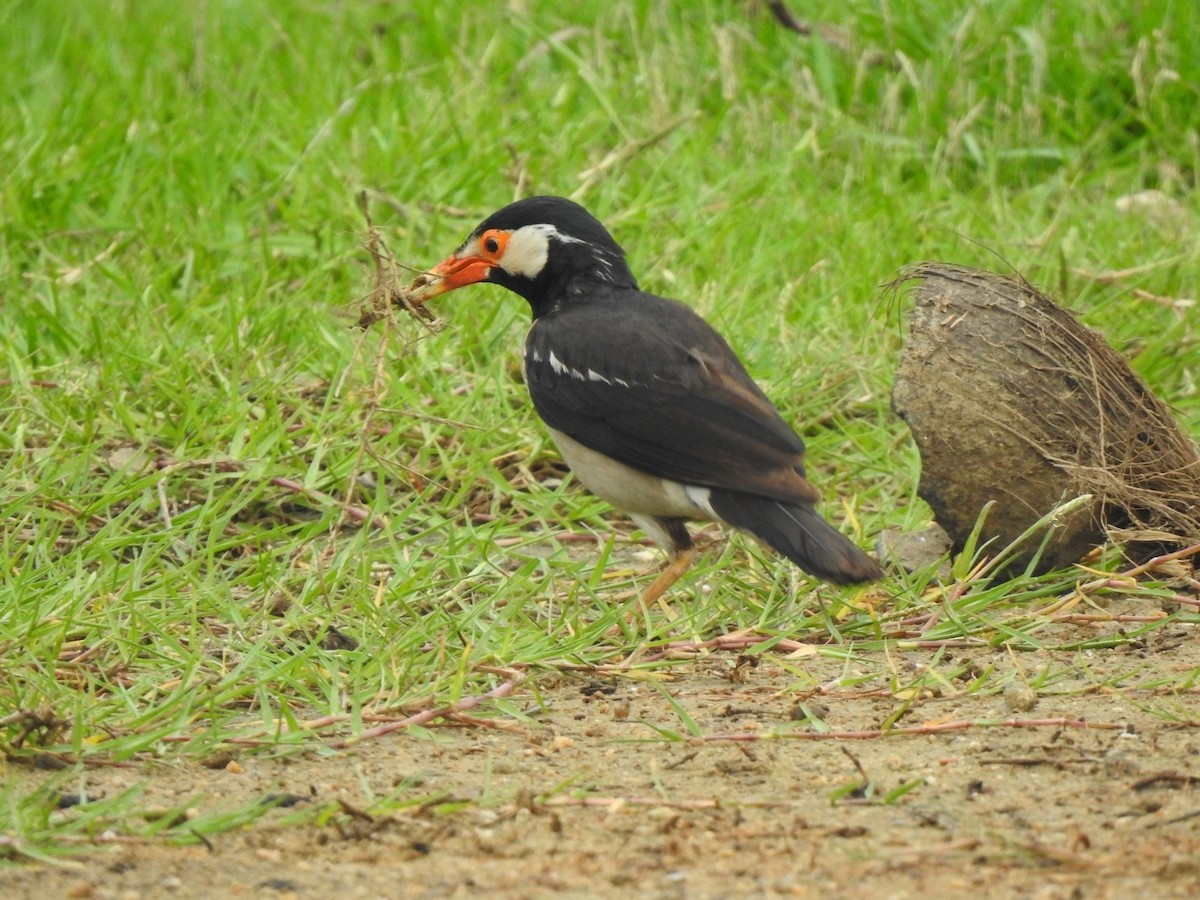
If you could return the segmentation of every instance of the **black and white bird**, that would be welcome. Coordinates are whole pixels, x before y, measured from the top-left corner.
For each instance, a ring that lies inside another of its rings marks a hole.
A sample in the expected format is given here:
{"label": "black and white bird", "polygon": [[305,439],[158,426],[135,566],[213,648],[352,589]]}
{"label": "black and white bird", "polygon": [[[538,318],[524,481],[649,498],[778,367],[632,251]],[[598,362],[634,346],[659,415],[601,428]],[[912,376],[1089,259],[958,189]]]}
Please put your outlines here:
{"label": "black and white bird", "polygon": [[841,585],[867,582],[883,576],[875,561],[818,515],[818,493],[806,478],[803,442],[757,386],[723,338],[686,304],[641,291],[622,250],[602,224],[581,206],[561,197],[539,196],[517,201],[486,218],[449,257],[416,283],[413,299],[419,303],[470,284],[490,281],[521,295],[531,306],[533,321],[525,342],[524,375],[534,404],[568,466],[589,490],[629,516],[670,555],[669,565],[642,595],[645,605],[657,600],[690,566],[696,550],[685,523],[689,520],[713,520],[752,535],[812,575]]}

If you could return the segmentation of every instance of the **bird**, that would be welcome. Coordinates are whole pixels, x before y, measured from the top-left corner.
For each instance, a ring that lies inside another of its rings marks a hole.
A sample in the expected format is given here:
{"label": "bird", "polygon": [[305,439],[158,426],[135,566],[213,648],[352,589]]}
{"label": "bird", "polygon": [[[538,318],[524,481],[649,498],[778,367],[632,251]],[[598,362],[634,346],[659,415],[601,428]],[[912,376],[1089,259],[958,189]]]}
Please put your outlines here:
{"label": "bird", "polygon": [[697,551],[686,523],[711,520],[752,536],[816,578],[839,585],[866,583],[884,577],[879,564],[817,513],[818,493],[806,476],[804,442],[778,412],[722,336],[686,303],[641,291],[623,250],[602,223],[581,205],[557,196],[531,196],[509,204],[484,219],[450,256],[412,282],[408,299],[419,306],[447,292],[480,283],[497,284],[527,300],[533,316],[524,344],[523,375],[535,409],[572,473],[594,494],[625,514],[669,556],[667,564],[642,595],[643,609],[659,599],[690,568]]}

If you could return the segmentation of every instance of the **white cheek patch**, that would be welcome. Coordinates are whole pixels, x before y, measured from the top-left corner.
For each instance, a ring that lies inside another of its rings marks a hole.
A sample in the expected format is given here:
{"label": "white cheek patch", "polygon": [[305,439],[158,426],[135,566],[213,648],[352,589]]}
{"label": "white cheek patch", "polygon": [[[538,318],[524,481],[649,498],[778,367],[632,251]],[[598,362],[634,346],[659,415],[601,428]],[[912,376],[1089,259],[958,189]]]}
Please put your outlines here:
{"label": "white cheek patch", "polygon": [[500,263],[502,268],[512,275],[524,277],[533,280],[541,273],[547,262],[551,234],[556,233],[556,229],[549,225],[539,224],[521,227],[512,232]]}

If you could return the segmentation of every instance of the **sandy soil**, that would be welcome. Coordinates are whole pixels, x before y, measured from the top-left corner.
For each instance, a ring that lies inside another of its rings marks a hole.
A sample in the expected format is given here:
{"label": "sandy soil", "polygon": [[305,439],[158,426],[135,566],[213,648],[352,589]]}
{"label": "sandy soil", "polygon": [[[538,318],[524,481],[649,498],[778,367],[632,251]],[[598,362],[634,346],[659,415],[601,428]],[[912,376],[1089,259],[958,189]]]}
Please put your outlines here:
{"label": "sandy soil", "polygon": [[[879,728],[903,701],[876,683],[806,695],[797,692],[796,670],[829,682],[848,673],[845,663],[819,658],[749,663],[733,654],[715,655],[676,670],[663,685],[707,740],[666,740],[653,727],[688,733],[678,709],[654,685],[622,679],[568,678],[539,682],[540,709],[531,691],[520,692],[533,721],[500,728],[460,724],[375,739],[335,755],[271,760],[248,755],[227,769],[163,763],[86,772],[87,792],[109,796],[137,781],[147,782],[146,804],[192,801],[199,810],[232,807],[262,795],[286,795],[294,803],[339,799],[346,810],[326,824],[280,827],[285,808],[244,830],[217,835],[209,845],[108,844],[62,868],[30,864],[4,872],[3,896],[124,898],[242,896],[349,897],[466,896],[484,892],[504,897],[582,896],[719,897],[730,896],[893,897],[1016,896],[1045,898],[1200,897],[1200,707],[1195,694],[1168,694],[1153,688],[1155,675],[1200,667],[1200,643],[1193,638],[1146,648],[1045,659],[974,650],[979,669],[1036,671],[1049,662],[1069,673],[1035,698],[1019,689],[980,698],[952,683],[917,700],[898,723],[919,733],[859,738],[760,740],[762,735],[801,716],[801,703],[835,734]],[[372,817],[361,810],[387,794],[413,799],[403,811]],[[915,652],[893,664],[919,667],[929,656]],[[913,789],[885,803],[889,791],[914,781]],[[1102,686],[1121,671],[1129,675],[1118,688]]]}

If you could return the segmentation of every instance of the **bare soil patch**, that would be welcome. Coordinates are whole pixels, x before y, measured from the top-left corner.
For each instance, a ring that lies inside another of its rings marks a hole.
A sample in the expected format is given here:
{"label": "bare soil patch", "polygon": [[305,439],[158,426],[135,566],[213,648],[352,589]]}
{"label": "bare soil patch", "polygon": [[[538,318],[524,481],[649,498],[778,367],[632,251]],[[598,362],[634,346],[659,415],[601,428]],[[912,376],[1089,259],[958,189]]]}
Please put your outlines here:
{"label": "bare soil patch", "polygon": [[[140,780],[147,783],[146,803],[232,809],[256,797],[285,795],[298,804],[341,800],[345,806],[327,822],[281,828],[282,808],[246,830],[219,835],[205,845],[103,844],[64,868],[30,865],[6,872],[4,895],[132,898],[239,896],[354,897],[493,895],[510,897],[569,896],[876,896],[1191,897],[1200,895],[1200,717],[1178,715],[1196,707],[1195,696],[1159,691],[1154,684],[1200,666],[1198,642],[1156,635],[1154,646],[1092,653],[1012,655],[1003,650],[954,651],[995,677],[1053,669],[1058,675],[1034,697],[1019,688],[980,697],[951,684],[920,698],[896,697],[878,680],[847,688],[856,665],[820,657],[787,660],[714,655],[672,671],[662,683],[676,706],[653,684],[628,679],[548,678],[522,693],[534,722],[448,726],[369,741],[334,755],[279,759],[245,756],[229,771],[165,762],[86,771],[87,792],[111,795]],[[820,717],[832,738],[755,739],[796,720],[800,704]],[[905,703],[909,709],[895,724],[918,732],[855,740],[849,734],[876,730]],[[382,816],[365,813],[375,799],[398,792],[414,805]],[[890,660],[897,673],[929,664],[929,653],[912,652]],[[660,730],[688,735],[680,708],[705,737],[669,741]],[[916,783],[908,792],[885,803],[889,791]],[[828,690],[801,690],[810,677]]]}

